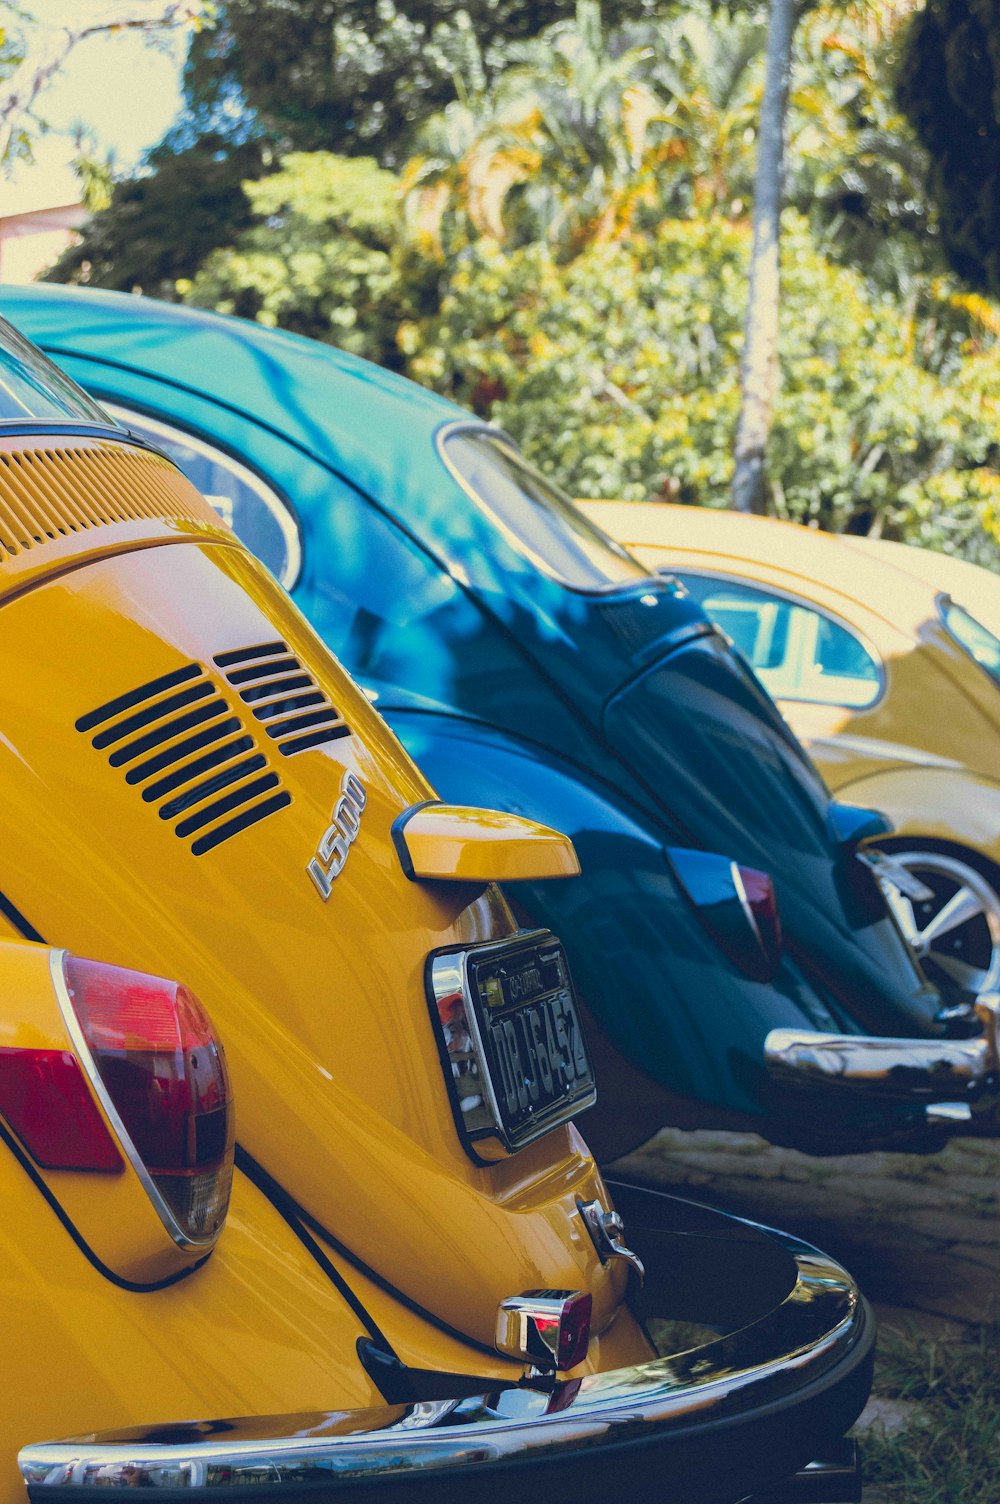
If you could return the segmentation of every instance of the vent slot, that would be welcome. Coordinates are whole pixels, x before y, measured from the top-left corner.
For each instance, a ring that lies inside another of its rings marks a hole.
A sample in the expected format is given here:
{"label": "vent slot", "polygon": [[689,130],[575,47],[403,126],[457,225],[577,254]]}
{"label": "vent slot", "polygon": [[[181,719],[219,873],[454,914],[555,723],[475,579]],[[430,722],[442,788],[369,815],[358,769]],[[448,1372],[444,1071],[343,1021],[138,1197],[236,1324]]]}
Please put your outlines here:
{"label": "vent slot", "polygon": [[219,521],[185,479],[165,458],[136,447],[97,443],[82,443],[68,447],[32,448],[0,453],[0,563],[56,540],[115,523],[154,521],[193,524],[200,530]]}
{"label": "vent slot", "polygon": [[106,753],[110,766],[123,769],[126,782],[139,788],[144,802],[157,806],[160,820],[174,823],[174,833],[181,839],[191,838],[191,852],[199,856],[292,802],[290,794],[282,788],[279,775],[269,769],[267,758],[200,664],[193,663],[138,687],[78,718],[75,729],[89,737],[95,749]]}
{"label": "vent slot", "polygon": [[278,640],[216,655],[215,662],[284,757],[350,735],[350,728],[308,672],[283,641]]}

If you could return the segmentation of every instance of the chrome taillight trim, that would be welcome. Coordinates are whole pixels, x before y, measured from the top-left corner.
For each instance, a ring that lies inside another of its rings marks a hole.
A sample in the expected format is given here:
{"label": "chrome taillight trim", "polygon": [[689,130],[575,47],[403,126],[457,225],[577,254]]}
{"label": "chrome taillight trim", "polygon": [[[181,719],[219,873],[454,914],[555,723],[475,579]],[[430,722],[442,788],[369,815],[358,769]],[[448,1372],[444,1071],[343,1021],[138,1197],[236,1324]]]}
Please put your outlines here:
{"label": "chrome taillight trim", "polygon": [[[501,1354],[519,1359],[542,1371],[571,1369],[585,1358],[589,1340],[592,1308],[591,1293],[576,1290],[542,1289],[527,1291],[503,1300],[499,1305],[495,1335],[495,1346]],[[586,1307],[586,1331],[581,1343],[582,1353],[573,1355],[572,1362],[559,1362],[563,1338],[563,1323]]]}
{"label": "chrome taillight trim", "polygon": [[225,1219],[211,1236],[203,1239],[195,1238],[181,1227],[144,1163],[99,1072],[69,995],[64,966],[68,952],[64,949],[52,949],[49,956],[50,971],[61,1014],[79,1062],[127,1160],[142,1185],[167,1233],[178,1247],[187,1251],[206,1253],[212,1249],[220,1236]]}

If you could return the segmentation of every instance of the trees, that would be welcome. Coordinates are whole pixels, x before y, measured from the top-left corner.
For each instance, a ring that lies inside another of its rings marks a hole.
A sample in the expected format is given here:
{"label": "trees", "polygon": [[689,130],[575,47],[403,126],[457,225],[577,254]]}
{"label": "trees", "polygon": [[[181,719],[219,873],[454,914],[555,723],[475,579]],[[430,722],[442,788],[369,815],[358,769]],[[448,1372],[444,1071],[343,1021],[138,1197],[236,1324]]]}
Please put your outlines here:
{"label": "trees", "polygon": [[[732,439],[739,403],[739,361],[751,238],[747,225],[714,217],[664,221],[654,233],[591,248],[564,264],[538,243],[509,250],[482,240],[456,260],[444,286],[439,317],[402,330],[410,375],[503,424],[541,467],[578,495],[642,499],[656,497],[717,506],[728,505],[733,470]],[[908,537],[997,559],[982,524],[1000,513],[1000,340],[966,313],[964,351],[941,371],[929,370],[922,358],[931,324],[905,318],[893,297],[868,288],[863,277],[816,252],[806,219],[787,209],[784,216],[782,325],[784,373],[770,440],[771,506],[774,514],[826,528]]]}
{"label": "trees", "polygon": [[[540,33],[548,24],[573,13],[573,0],[382,0],[295,0],[220,0],[216,25],[193,41],[185,77],[188,101],[204,127],[224,128],[225,121],[248,115],[280,149],[321,150],[371,154],[388,163],[403,161],[417,125],[456,96],[454,75],[461,70],[470,38],[474,38],[489,78],[502,68],[507,46]],[[605,13],[609,23],[654,9],[654,0],[606,0]]]}
{"label": "trees", "polygon": [[149,170],[113,184],[109,206],[91,217],[80,242],[69,249],[46,275],[48,281],[85,283],[125,291],[137,290],[168,299],[176,298],[176,280],[192,277],[207,255],[218,245],[229,240],[251,222],[252,210],[243,184],[259,177],[267,165],[260,144],[252,141],[235,146],[208,134],[178,153],[168,147],[155,148],[148,156]]}
{"label": "trees", "polygon": [[390,366],[403,362],[395,337],[401,322],[419,312],[420,268],[409,266],[402,242],[396,178],[369,158],[345,158],[326,153],[289,154],[280,170],[245,188],[253,220],[228,247],[220,247],[208,256],[190,283],[182,283],[178,290],[187,301],[319,338]]}
{"label": "trees", "polygon": [[566,258],[588,243],[619,238],[630,230],[642,205],[660,207],[657,173],[676,152],[666,123],[665,102],[648,79],[653,52],[645,37],[633,39],[629,29],[609,34],[597,0],[577,0],[574,19],[554,25],[541,39],[508,47],[508,69],[471,104],[456,103],[425,124],[403,178],[414,222],[439,245],[445,225],[451,250],[481,234],[513,244],[542,240]]}
{"label": "trees", "polygon": [[1000,0],[928,0],[926,8],[915,15],[905,42],[899,82],[899,98],[931,160],[930,189],[939,212],[942,245],[954,271],[974,287],[1000,295]]}
{"label": "trees", "polygon": [[[539,38],[511,42],[497,76],[473,33],[465,31],[457,98],[419,127],[419,154],[394,171],[361,154],[291,153],[277,161],[257,127],[202,138],[193,120],[150,174],[122,186],[62,275],[79,275],[86,257],[95,283],[155,291],[298,330],[394,366],[501,421],[576,494],[672,497],[721,506],[730,498],[750,241],[747,219],[763,70],[761,8],[691,0],[669,13],[608,28],[594,0],[577,0],[572,12]],[[920,191],[920,148],[895,113],[890,90],[895,23],[912,0],[834,0],[811,8],[799,23],[788,117],[789,190],[781,243],[783,377],[769,434],[767,510],[824,527],[907,536],[985,556],[1000,533],[1000,311],[940,276],[932,215]],[[778,247],[775,199],[769,216],[772,276]],[[240,151],[248,165],[241,188],[231,171]]]}
{"label": "trees", "polygon": [[117,3],[83,6],[73,25],[42,30],[28,11],[17,5],[5,5],[0,16],[0,169],[8,167],[15,161],[30,156],[32,136],[40,126],[34,110],[40,96],[75,48],[93,36],[110,32],[135,30],[153,36],[174,28],[198,23],[204,12],[204,0],[134,0],[130,3]]}

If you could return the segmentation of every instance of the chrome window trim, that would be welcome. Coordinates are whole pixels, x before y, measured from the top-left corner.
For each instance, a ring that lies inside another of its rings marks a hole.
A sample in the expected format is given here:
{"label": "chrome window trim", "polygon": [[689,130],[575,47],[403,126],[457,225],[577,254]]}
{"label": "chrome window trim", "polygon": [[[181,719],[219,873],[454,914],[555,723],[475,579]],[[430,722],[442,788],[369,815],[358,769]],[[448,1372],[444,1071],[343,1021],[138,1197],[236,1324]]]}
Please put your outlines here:
{"label": "chrome window trim", "polygon": [[162,438],[184,444],[202,457],[227,469],[239,483],[254,492],[278,526],[285,543],[287,561],[277,580],[290,593],[300,577],[302,565],[302,551],[300,530],[297,520],[289,507],[270,483],[220,445],[176,423],[151,414],[138,407],[130,407],[117,400],[102,400],[102,404],[112,416],[128,427],[134,420]]}
{"label": "chrome window trim", "polygon": [[[571,593],[587,597],[603,597],[637,589],[641,586],[642,576],[588,587],[574,584],[563,577],[516,532],[506,522],[479,494],[458,468],[447,452],[447,441],[456,434],[464,432],[482,434],[509,448],[521,462],[530,465],[513,438],[499,426],[471,419],[459,419],[441,425],[434,434],[434,444],[439,458],[448,472],[474,504],[479,512],[495,526],[513,550],[536,567],[545,577]],[[623,545],[603,532],[599,525],[586,518],[590,526],[607,538],[614,548],[621,549],[643,572],[646,579],[655,578],[654,571],[650,570]]]}
{"label": "chrome window trim", "polygon": [[171,1239],[181,1249],[206,1253],[213,1248],[218,1239],[221,1228],[207,1239],[199,1239],[190,1235],[179,1225],[145,1165],[101,1077],[69,995],[64,966],[68,952],[64,949],[51,949],[49,956],[50,971],[60,1011],[79,1062],[95,1095],[109,1121],[120,1146]]}
{"label": "chrome window trim", "polygon": [[883,657],[867,634],[852,625],[830,608],[823,606],[793,591],[769,584],[763,585],[755,578],[727,571],[721,572],[706,566],[669,563],[661,567],[683,585],[685,576],[692,575],[742,587],[798,607],[826,620],[849,634],[868,654],[877,672],[879,681],[878,691],[872,700],[861,706],[846,705],[842,702],[828,699],[817,699],[803,695],[771,694],[771,699],[800,704],[813,704],[859,713],[871,711],[885,698],[887,687],[887,674]]}

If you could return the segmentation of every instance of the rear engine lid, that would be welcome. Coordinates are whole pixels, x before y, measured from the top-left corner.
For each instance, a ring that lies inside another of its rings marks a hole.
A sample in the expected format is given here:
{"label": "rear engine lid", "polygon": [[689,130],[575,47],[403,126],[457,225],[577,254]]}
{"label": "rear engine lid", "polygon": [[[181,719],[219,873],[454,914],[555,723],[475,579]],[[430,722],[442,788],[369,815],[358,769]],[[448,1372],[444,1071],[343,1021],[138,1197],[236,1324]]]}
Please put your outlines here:
{"label": "rear engine lid", "polygon": [[908,1026],[930,1027],[941,998],[923,979],[910,952],[898,934],[867,872],[837,840],[828,820],[829,795],[816,770],[749,669],[716,633],[695,638],[661,659],[610,699],[605,711],[605,733],[612,746],[694,845],[773,875],[786,939],[805,969],[817,977],[863,1026],[876,1032],[905,1032]]}
{"label": "rear engine lid", "polygon": [[[0,886],[40,935],[76,954],[183,980],[209,1007],[232,1064],[239,1143],[368,1270],[474,1341],[492,1346],[499,1301],[519,1291],[549,1287],[593,1293],[595,1334],[617,1310],[623,1279],[601,1267],[575,1205],[603,1194],[594,1166],[573,1128],[561,1127],[488,1167],[474,1165],[455,1131],[424,976],[431,952],[499,937],[481,904],[482,883],[423,884],[406,879],[391,835],[394,821],[433,793],[379,717],[276,586],[163,460],[107,436],[24,446],[46,510],[16,526],[15,549],[0,555],[0,581],[11,580],[0,622],[5,682],[0,724],[0,772],[9,807]],[[335,864],[323,841],[344,798],[352,800],[353,831],[324,895],[307,868],[318,857],[328,878]],[[147,510],[122,519],[122,449]],[[178,516],[164,521],[153,504],[161,480],[176,495]],[[75,487],[66,480],[82,454],[94,454],[91,471]],[[88,526],[78,516],[80,490],[95,501]]]}

